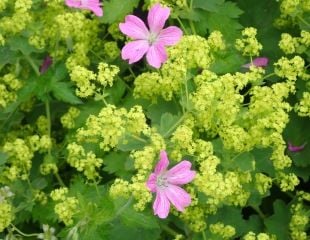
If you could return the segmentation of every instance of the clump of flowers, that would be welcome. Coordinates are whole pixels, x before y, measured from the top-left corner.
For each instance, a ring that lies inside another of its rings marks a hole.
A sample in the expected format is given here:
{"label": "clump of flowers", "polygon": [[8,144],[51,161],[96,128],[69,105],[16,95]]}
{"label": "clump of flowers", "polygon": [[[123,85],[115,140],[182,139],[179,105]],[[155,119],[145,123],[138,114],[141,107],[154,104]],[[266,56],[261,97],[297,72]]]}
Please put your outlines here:
{"label": "clump of flowers", "polygon": [[262,45],[256,40],[257,31],[256,29],[252,27],[247,27],[249,28],[245,28],[242,32],[242,39],[237,39],[235,45],[236,49],[242,52],[242,55],[247,56],[259,56],[260,49],[261,51],[262,49]]}
{"label": "clump of flowers", "polygon": [[148,63],[152,66],[156,68],[160,68],[161,64],[165,62],[168,57],[164,46],[171,46],[176,44],[180,39],[182,35],[182,31],[178,27],[172,26],[164,29],[164,25],[170,14],[170,9],[166,7],[161,7],[160,4],[155,4],[150,10],[148,14],[148,22],[149,30],[145,25],[142,20],[137,17],[133,15],[129,15],[125,18],[125,22],[119,25],[120,30],[126,35],[135,40],[128,43],[123,47],[122,52],[122,58],[125,60],[129,60],[129,65],[138,61],[146,54],[146,58]]}
{"label": "clump of flowers", "polygon": [[86,9],[92,11],[95,15],[100,17],[103,15],[103,11],[100,5],[100,0],[66,0],[66,5],[70,7],[82,9]]}
{"label": "clump of flowers", "polygon": [[161,218],[165,218],[168,216],[170,209],[170,203],[175,206],[178,211],[184,211],[184,208],[190,205],[191,201],[191,198],[189,194],[178,186],[191,182],[195,176],[195,171],[190,170],[192,164],[188,161],[184,160],[179,163],[168,171],[167,169],[169,162],[166,151],[161,151],[160,156],[160,160],[157,164],[153,173],[149,177],[147,182],[147,186],[149,190],[156,193],[156,198],[153,205],[154,214],[159,216]]}

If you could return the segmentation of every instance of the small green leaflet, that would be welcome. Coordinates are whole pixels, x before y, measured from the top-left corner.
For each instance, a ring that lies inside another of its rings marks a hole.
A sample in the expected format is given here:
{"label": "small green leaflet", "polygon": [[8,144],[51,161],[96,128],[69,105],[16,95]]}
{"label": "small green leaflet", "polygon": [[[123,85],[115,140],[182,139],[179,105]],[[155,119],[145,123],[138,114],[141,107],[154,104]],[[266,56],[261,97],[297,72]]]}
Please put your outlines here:
{"label": "small green leaflet", "polygon": [[134,8],[138,6],[139,2],[139,0],[126,0],[126,2],[123,1],[125,0],[105,0],[104,3],[104,16],[102,19],[104,23],[108,23],[110,24],[118,21],[122,21],[125,16],[130,13],[132,13]]}

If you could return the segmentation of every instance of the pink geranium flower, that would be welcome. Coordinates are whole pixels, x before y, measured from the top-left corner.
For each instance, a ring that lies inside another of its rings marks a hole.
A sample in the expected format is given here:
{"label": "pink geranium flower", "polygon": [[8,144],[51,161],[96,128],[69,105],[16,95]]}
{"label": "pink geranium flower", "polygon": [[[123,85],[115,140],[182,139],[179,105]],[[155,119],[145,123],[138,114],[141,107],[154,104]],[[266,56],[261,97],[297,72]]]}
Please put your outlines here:
{"label": "pink geranium flower", "polygon": [[160,160],[156,165],[154,173],[151,174],[147,182],[147,186],[149,190],[156,193],[156,198],[153,205],[154,214],[159,216],[161,218],[165,218],[168,216],[170,208],[170,202],[176,207],[176,209],[182,212],[185,207],[189,206],[191,202],[191,198],[189,194],[179,186],[191,182],[195,176],[196,172],[190,170],[191,166],[190,162],[185,160],[180,162],[175,166],[169,170],[167,170],[169,163],[166,151],[161,151],[160,156]]}
{"label": "pink geranium flower", "polygon": [[91,11],[96,15],[100,17],[103,15],[103,11],[101,7],[100,2],[99,0],[66,0],[65,2],[67,6],[75,8],[84,9],[90,10]]}
{"label": "pink geranium flower", "polygon": [[288,142],[288,150],[292,152],[298,152],[303,150],[306,145],[306,143],[302,144],[304,145],[299,146],[295,146],[290,142]]}
{"label": "pink geranium flower", "polygon": [[138,61],[146,54],[146,58],[148,63],[152,66],[156,68],[160,68],[161,64],[167,60],[167,54],[164,46],[171,46],[176,44],[180,39],[182,35],[182,31],[178,27],[172,26],[165,28],[163,28],[170,14],[170,9],[166,7],[161,7],[160,4],[155,4],[150,10],[147,19],[149,30],[146,26],[142,20],[134,15],[130,15],[126,16],[124,23],[120,23],[119,27],[122,33],[133,39],[134,41],[128,43],[123,47],[122,52],[122,60],[129,60],[129,65]]}
{"label": "pink geranium flower", "polygon": [[268,58],[264,57],[259,57],[252,60],[254,61],[252,63],[248,63],[242,66],[242,67],[246,68],[250,68],[250,66],[255,65],[253,66],[260,67],[266,67],[268,64]]}

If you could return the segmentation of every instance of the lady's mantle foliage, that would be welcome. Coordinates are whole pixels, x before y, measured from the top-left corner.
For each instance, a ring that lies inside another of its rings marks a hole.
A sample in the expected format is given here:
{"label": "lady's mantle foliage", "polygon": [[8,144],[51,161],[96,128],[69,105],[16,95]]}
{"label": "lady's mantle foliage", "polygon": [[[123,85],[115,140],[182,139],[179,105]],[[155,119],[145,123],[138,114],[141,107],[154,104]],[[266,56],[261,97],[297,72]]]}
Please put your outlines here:
{"label": "lady's mantle foliage", "polygon": [[103,15],[103,11],[100,5],[100,1],[98,0],[66,0],[66,5],[70,7],[76,8],[85,9],[92,11],[96,16],[100,17]]}
{"label": "lady's mantle foliage", "polygon": [[176,44],[180,39],[182,35],[182,31],[178,27],[172,26],[165,28],[163,28],[170,14],[170,9],[166,7],[161,7],[160,4],[155,4],[150,10],[147,19],[149,30],[146,26],[143,21],[134,15],[130,15],[126,16],[124,23],[120,23],[119,27],[122,33],[133,39],[134,41],[128,43],[123,47],[122,52],[122,58],[125,60],[129,60],[129,65],[138,61],[146,54],[146,58],[148,63],[152,66],[159,69],[162,63],[166,62],[167,58],[167,54],[164,46],[171,46]]}
{"label": "lady's mantle foliage", "polygon": [[165,218],[168,216],[170,207],[170,202],[175,206],[178,211],[184,211],[184,208],[190,205],[191,201],[191,198],[189,194],[178,186],[191,182],[194,178],[196,173],[197,172],[190,170],[192,164],[188,161],[182,161],[172,168],[167,171],[167,169],[169,162],[166,151],[161,151],[160,156],[160,160],[157,164],[153,173],[149,177],[147,182],[147,186],[152,192],[156,192],[156,198],[153,205],[154,214],[159,216],[161,218]]}

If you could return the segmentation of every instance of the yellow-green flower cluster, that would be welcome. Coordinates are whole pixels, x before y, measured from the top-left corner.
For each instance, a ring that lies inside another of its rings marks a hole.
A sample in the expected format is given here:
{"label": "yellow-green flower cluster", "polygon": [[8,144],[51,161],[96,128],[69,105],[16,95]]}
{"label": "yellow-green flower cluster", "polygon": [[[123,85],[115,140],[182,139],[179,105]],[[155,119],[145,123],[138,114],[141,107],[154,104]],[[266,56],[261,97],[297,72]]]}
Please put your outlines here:
{"label": "yellow-green flower cluster", "polygon": [[[81,66],[77,66],[73,67],[70,76],[72,81],[76,83],[77,87],[76,92],[77,96],[84,98],[89,97],[95,95],[96,92],[100,92],[100,88],[113,85],[114,77],[118,74],[119,70],[118,66],[108,64],[101,61],[98,66],[98,74],[96,74],[92,71],[86,68]],[[97,83],[101,86],[96,86]]]}
{"label": "yellow-green flower cluster", "polygon": [[[0,25],[0,31],[6,35],[9,34],[16,34],[20,32],[25,29],[28,24],[32,21],[32,17],[29,11],[31,9],[32,5],[32,0],[16,0],[14,4],[14,11],[12,15],[13,16],[8,17],[8,16],[1,18]],[[3,5],[2,5],[0,9],[3,7],[5,8],[6,0]],[[10,4],[13,4],[13,0],[12,3]]]}
{"label": "yellow-green flower cluster", "polygon": [[117,45],[117,42],[113,41],[109,41],[104,43],[104,49],[103,47],[104,54],[110,58],[111,59],[116,59],[120,54],[120,50]]}
{"label": "yellow-green flower cluster", "polygon": [[304,60],[299,56],[295,56],[295,57],[291,59],[287,59],[286,57],[282,57],[274,64],[275,68],[274,72],[276,72],[274,73],[280,77],[285,78],[287,78],[289,80],[293,81],[297,79],[297,77],[299,77],[303,78],[305,73],[304,66]]}
{"label": "yellow-green flower cluster", "polygon": [[247,182],[251,181],[250,175],[246,178],[242,177],[242,179],[237,172],[229,172],[224,173],[218,172],[216,168],[220,163],[220,159],[215,156],[210,156],[204,161],[200,163],[199,171],[196,176],[194,181],[194,185],[196,185],[200,191],[204,193],[209,198],[214,200],[213,204],[217,205],[223,203],[231,205],[237,205],[244,206],[250,194],[242,188],[242,182]]}
{"label": "yellow-green flower cluster", "polygon": [[210,232],[215,235],[219,235],[223,240],[226,239],[231,239],[236,233],[235,228],[233,226],[229,225],[225,225],[221,222],[218,222],[214,224],[210,224],[209,227]]}
{"label": "yellow-green flower cluster", "polygon": [[37,35],[33,35],[31,36],[30,36],[28,40],[29,44],[33,46],[38,49],[43,50],[45,48],[46,44],[45,39],[44,39],[41,37]]}
{"label": "yellow-green flower cluster", "polygon": [[215,52],[217,51],[224,50],[226,46],[224,41],[222,33],[219,31],[213,31],[208,38],[208,40],[207,40],[211,50]]}
{"label": "yellow-green flower cluster", "polygon": [[276,236],[272,235],[267,235],[269,234],[263,233],[255,234],[255,233],[251,231],[252,232],[248,232],[245,236],[244,235],[242,239],[245,240],[275,240],[277,239]]}
{"label": "yellow-green flower cluster", "polygon": [[68,153],[67,162],[73,167],[84,174],[88,180],[96,180],[99,176],[99,174],[96,169],[100,168],[103,163],[102,159],[96,157],[96,156],[92,151],[86,152],[83,146],[76,144],[78,143],[72,142],[67,147]]}
{"label": "yellow-green flower cluster", "polygon": [[101,62],[98,66],[98,73],[97,80],[102,86],[106,87],[107,85],[112,86],[113,84],[114,78],[118,73],[120,71],[119,67],[118,67],[114,65],[110,65],[106,63]]}
{"label": "yellow-green flower cluster", "polygon": [[66,188],[61,188],[53,190],[50,194],[51,198],[55,201],[57,202],[54,209],[55,212],[58,216],[61,221],[63,221],[66,226],[72,225],[73,223],[73,218],[74,214],[78,212],[78,202],[77,198],[73,197],[68,197],[68,189]]}
{"label": "yellow-green flower cluster", "polygon": [[71,80],[76,83],[77,87],[76,91],[76,95],[83,98],[86,98],[91,96],[94,95],[96,87],[95,84],[90,80],[95,80],[96,78],[96,74],[93,72],[89,70],[84,67],[80,66],[75,66],[72,70],[70,74]]}
{"label": "yellow-green flower cluster", "polygon": [[109,190],[109,193],[112,198],[119,198],[117,197],[129,198],[130,194],[130,187],[129,189],[130,183],[127,181],[122,179],[116,178],[114,182],[111,186]]}
{"label": "yellow-green flower cluster", "polygon": [[201,139],[196,139],[195,142],[195,155],[197,156],[196,161],[199,162],[203,161],[204,160],[213,155],[213,147],[212,143]]}
{"label": "yellow-green flower cluster", "polygon": [[9,1],[10,0],[2,0],[0,3],[0,12],[1,12],[6,8],[7,4]]}
{"label": "yellow-green flower cluster", "polygon": [[[96,142],[100,142],[98,146],[105,151],[109,151],[112,147],[113,148],[118,144],[121,139],[121,137],[125,137],[125,134],[129,136],[134,136],[149,128],[146,123],[146,119],[141,106],[135,106],[128,111],[124,108],[117,108],[112,105],[108,105],[107,107],[103,108],[97,116],[92,115],[87,119],[85,128],[78,129],[77,135],[78,141]],[[126,138],[123,138],[122,143],[126,145]]]}
{"label": "yellow-green flower cluster", "polygon": [[56,164],[54,163],[45,162],[41,164],[40,167],[40,173],[43,175],[47,175],[51,173],[55,174],[58,173],[58,168]]}
{"label": "yellow-green flower cluster", "polygon": [[183,153],[189,154],[193,155],[195,151],[195,144],[193,140],[193,131],[187,126],[182,124],[176,129],[172,135],[171,140],[172,145],[173,143],[173,151],[171,155],[175,160],[181,160],[182,154]]}
{"label": "yellow-green flower cluster", "polygon": [[238,93],[235,86],[235,78],[232,74],[227,74],[219,77],[208,70],[204,70],[201,74],[196,76],[194,80],[197,86],[197,90],[190,95],[190,100],[192,103],[196,120],[196,126],[206,131],[211,135],[218,133],[220,128],[231,125],[235,121],[240,110],[241,104],[243,101],[243,96]]}
{"label": "yellow-green flower cluster", "polygon": [[62,124],[62,126],[66,128],[71,129],[75,127],[75,119],[79,116],[80,112],[80,111],[78,108],[74,107],[70,107],[67,113],[66,113],[62,116],[60,120]]}
{"label": "yellow-green flower cluster", "polygon": [[45,152],[50,149],[52,148],[52,140],[48,135],[44,135],[40,137],[40,136],[36,134],[34,135],[29,136],[25,139],[27,140],[27,145],[30,147],[31,151],[36,152],[36,151]]}
{"label": "yellow-green flower cluster", "polygon": [[285,192],[288,191],[293,191],[295,188],[300,182],[298,178],[294,173],[290,173],[286,174],[282,172],[278,172],[276,177],[276,181],[279,182],[280,187],[281,191]]}
{"label": "yellow-green flower cluster", "polygon": [[305,240],[309,239],[309,236],[306,231],[307,231],[307,226],[309,222],[309,211],[303,206],[302,202],[296,202],[298,203],[292,205],[291,207],[291,211],[292,215],[289,225],[290,233],[292,240]]}
{"label": "yellow-green flower cluster", "polygon": [[207,69],[213,61],[213,58],[210,52],[210,48],[208,40],[200,36],[196,35],[187,35],[182,37],[182,38],[178,44],[168,49],[169,59],[170,60],[166,62],[173,61],[177,61],[177,59],[182,58],[184,59],[187,69],[194,68],[198,68]]}
{"label": "yellow-green flower cluster", "polygon": [[0,233],[4,231],[5,227],[6,229],[14,219],[15,218],[14,213],[13,206],[9,203],[6,201],[0,201],[0,217],[1,215],[0,222]]}
{"label": "yellow-green flower cluster", "polygon": [[47,193],[46,195],[43,191],[37,190],[36,189],[34,196],[34,200],[39,202],[42,206],[43,205],[47,204],[48,200],[48,198]]}
{"label": "yellow-green flower cluster", "polygon": [[23,139],[17,138],[14,140],[10,141],[6,141],[2,149],[2,151],[6,153],[9,157],[8,162],[7,160],[8,166],[4,167],[3,171],[0,178],[0,182],[13,181],[19,178],[23,180],[27,180],[32,164],[33,152]]}
{"label": "yellow-green flower cluster", "polygon": [[48,134],[48,128],[49,124],[48,120],[45,115],[41,115],[37,118],[36,122],[36,126],[40,134],[45,135],[43,134]]}
{"label": "yellow-green flower cluster", "polygon": [[287,54],[291,54],[296,53],[301,54],[309,49],[310,45],[310,32],[303,30],[302,30],[300,34],[300,37],[292,37],[290,34],[286,33],[281,34],[281,39],[279,43],[279,46],[284,53]]}
{"label": "yellow-green flower cluster", "polygon": [[207,226],[205,218],[205,212],[203,207],[199,205],[194,205],[196,206],[190,206],[186,208],[183,213],[179,215],[180,218],[185,221],[192,231],[196,232],[200,232],[205,230]]}
{"label": "yellow-green flower cluster", "polygon": [[169,7],[173,10],[173,7],[186,8],[188,8],[189,7],[186,0],[149,0],[148,7],[150,7],[157,3],[159,3],[164,6],[168,6]]}
{"label": "yellow-green flower cluster", "polygon": [[191,35],[189,36],[183,36],[178,44],[168,49],[169,58],[159,71],[161,72],[145,72],[138,76],[135,80],[134,96],[149,99],[155,102],[158,96],[162,96],[166,100],[172,100],[173,94],[181,92],[181,88],[186,84],[187,78],[187,69],[196,68],[208,68],[213,61],[213,57],[210,52],[210,47],[208,41],[204,38],[197,35]]}
{"label": "yellow-green flower cluster", "polygon": [[306,15],[310,10],[310,5],[308,0],[281,0],[280,9],[280,13],[281,13],[279,18],[275,20],[275,25],[280,28],[294,25],[301,19],[299,18],[303,19],[304,15]]}
{"label": "yellow-green flower cluster", "polygon": [[0,34],[0,46],[4,46],[5,44],[5,39],[1,33]]}
{"label": "yellow-green flower cluster", "polygon": [[16,100],[17,96],[16,91],[22,87],[22,85],[21,81],[16,78],[14,74],[10,73],[0,77],[0,108],[2,107],[4,108],[10,103]]}
{"label": "yellow-green flower cluster", "polygon": [[255,176],[255,186],[259,193],[262,195],[266,194],[269,189],[271,188],[272,184],[272,179],[264,174],[262,173],[256,173]]}
{"label": "yellow-green flower cluster", "polygon": [[237,39],[235,45],[236,49],[242,52],[242,55],[247,56],[259,56],[260,52],[260,49],[261,51],[263,47],[262,46],[256,39],[257,31],[256,29],[252,27],[247,27],[249,28],[245,28],[242,32],[242,39]]}
{"label": "yellow-green flower cluster", "polygon": [[310,117],[310,92],[303,92],[302,98],[301,98],[299,103],[295,105],[294,109],[297,113],[299,116],[304,117]]}

